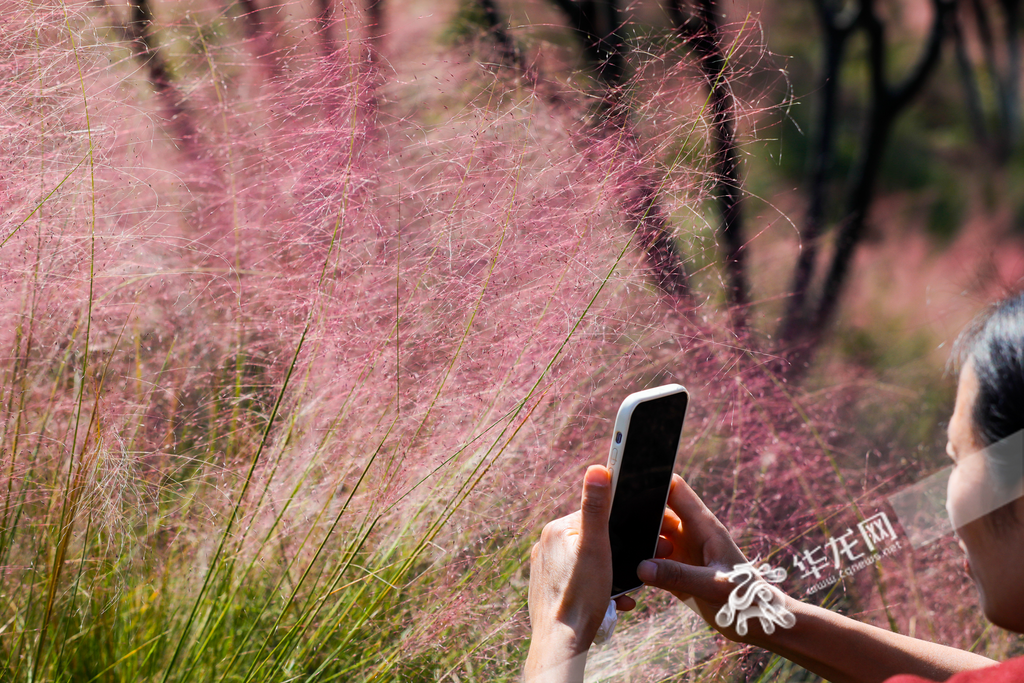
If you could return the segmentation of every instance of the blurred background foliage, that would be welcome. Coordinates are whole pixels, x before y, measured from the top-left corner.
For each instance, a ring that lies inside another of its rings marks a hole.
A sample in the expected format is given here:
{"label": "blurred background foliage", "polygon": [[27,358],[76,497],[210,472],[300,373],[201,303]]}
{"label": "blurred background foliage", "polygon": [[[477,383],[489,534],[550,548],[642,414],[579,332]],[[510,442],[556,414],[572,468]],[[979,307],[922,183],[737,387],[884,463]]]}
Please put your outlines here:
{"label": "blurred background foliage", "polygon": [[[1014,0],[802,0],[798,2],[567,0],[103,0],[4,4],[0,269],[3,427],[0,442],[0,681],[486,681],[517,680],[529,641],[525,609],[529,550],[545,522],[574,508],[584,465],[604,460],[611,415],[629,392],[673,380],[688,385],[694,397],[678,468],[751,554],[781,562],[886,505],[885,496],[943,466],[944,434],[956,383],[945,367],[955,335],[985,304],[1016,288],[1024,270],[1018,1]],[[1020,652],[1020,642],[986,625],[950,536],[932,546],[899,554],[808,598],[884,627],[1001,657]],[[814,680],[798,666],[717,640],[679,605],[649,592],[590,666],[593,680]],[[792,576],[786,588],[799,594],[809,586]]]}

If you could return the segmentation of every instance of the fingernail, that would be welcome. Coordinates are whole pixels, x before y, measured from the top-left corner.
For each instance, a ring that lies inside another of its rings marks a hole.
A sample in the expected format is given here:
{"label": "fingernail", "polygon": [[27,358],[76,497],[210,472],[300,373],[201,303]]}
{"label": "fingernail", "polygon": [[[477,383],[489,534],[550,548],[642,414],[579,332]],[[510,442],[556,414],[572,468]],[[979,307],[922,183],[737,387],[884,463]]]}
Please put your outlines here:
{"label": "fingernail", "polygon": [[591,486],[604,487],[609,486],[610,482],[607,470],[599,465],[589,466],[585,474],[585,482]]}
{"label": "fingernail", "polygon": [[657,564],[651,561],[645,560],[638,565],[637,570],[637,576],[646,583],[651,583],[655,581],[657,577]]}

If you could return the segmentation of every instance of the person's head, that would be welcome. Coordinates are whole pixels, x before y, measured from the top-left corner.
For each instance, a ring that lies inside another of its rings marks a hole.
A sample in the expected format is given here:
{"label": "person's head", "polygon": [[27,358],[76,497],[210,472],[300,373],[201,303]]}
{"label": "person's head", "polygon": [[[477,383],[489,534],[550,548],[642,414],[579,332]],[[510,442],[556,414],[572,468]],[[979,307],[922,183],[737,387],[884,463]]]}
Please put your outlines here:
{"label": "person's head", "polygon": [[995,624],[1016,632],[1024,632],[1024,584],[1021,580],[1021,569],[1024,565],[1024,500],[1021,496],[1024,470],[1024,293],[1004,300],[973,324],[958,340],[959,380],[955,408],[949,425],[947,451],[956,463],[948,484],[947,506],[966,554],[985,615]]}

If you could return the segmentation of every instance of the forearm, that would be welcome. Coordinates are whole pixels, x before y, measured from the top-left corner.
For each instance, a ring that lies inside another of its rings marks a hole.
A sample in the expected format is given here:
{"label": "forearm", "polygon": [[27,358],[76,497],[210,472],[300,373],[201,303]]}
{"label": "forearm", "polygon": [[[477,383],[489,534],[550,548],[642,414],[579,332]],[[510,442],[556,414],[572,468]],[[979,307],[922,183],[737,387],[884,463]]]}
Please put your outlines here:
{"label": "forearm", "polygon": [[911,674],[935,681],[944,681],[956,672],[989,666],[996,663],[984,657],[954,648],[931,643],[858,622],[826,609],[787,598],[787,607],[796,617],[796,624],[791,629],[778,629],[770,636],[762,634],[750,639],[752,643],[776,653],[835,683],[861,683],[880,682],[898,674]]}

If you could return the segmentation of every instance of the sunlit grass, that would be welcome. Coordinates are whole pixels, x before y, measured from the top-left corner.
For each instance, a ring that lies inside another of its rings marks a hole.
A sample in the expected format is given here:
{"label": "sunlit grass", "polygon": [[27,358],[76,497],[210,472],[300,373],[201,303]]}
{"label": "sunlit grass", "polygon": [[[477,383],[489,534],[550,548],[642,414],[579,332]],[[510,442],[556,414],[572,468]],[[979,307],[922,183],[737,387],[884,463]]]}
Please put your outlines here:
{"label": "sunlit grass", "polygon": [[[582,465],[604,460],[609,421],[623,395],[643,386],[679,380],[695,395],[679,467],[751,554],[775,559],[881,499],[879,489],[864,486],[861,425],[837,424],[866,393],[846,376],[813,391],[783,385],[767,368],[756,339],[736,338],[715,302],[714,240],[695,228],[680,230],[681,243],[702,245],[701,311],[684,318],[651,286],[644,262],[618,218],[616,173],[599,163],[617,150],[587,138],[587,104],[559,106],[498,70],[439,51],[428,65],[397,56],[382,79],[361,59],[360,15],[340,4],[335,17],[336,61],[325,60],[298,3],[280,15],[283,76],[256,85],[243,64],[250,46],[222,15],[161,14],[169,34],[195,36],[179,81],[200,139],[176,143],[144,70],[111,41],[109,26],[119,15],[85,3],[30,5],[2,49],[5,136],[20,161],[4,212],[0,247],[3,278],[0,514],[0,681],[517,681],[529,633],[525,612],[529,550],[544,522],[576,506]],[[648,593],[619,629],[616,650],[595,655],[595,669],[641,680],[712,680],[756,673],[758,681],[800,674],[786,662],[719,645],[677,606]],[[892,563],[816,599],[904,626],[912,594],[918,630],[968,645],[983,635],[979,620],[939,610],[924,616],[915,572]],[[687,142],[701,115],[702,92],[667,93],[641,82],[659,93],[659,117],[686,101],[647,160],[665,173],[658,189],[678,205],[677,216],[701,216],[700,153]],[[879,478],[911,477],[890,463]],[[894,453],[910,448],[894,436]]]}

